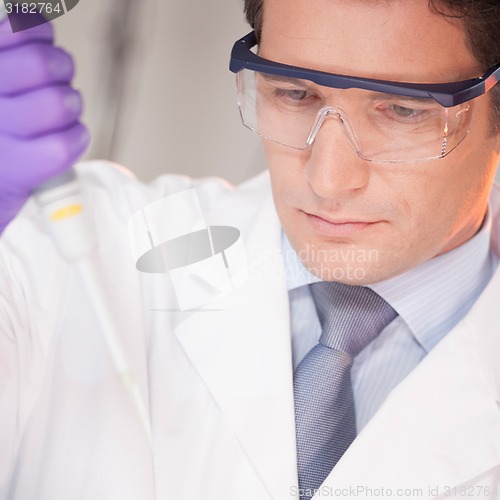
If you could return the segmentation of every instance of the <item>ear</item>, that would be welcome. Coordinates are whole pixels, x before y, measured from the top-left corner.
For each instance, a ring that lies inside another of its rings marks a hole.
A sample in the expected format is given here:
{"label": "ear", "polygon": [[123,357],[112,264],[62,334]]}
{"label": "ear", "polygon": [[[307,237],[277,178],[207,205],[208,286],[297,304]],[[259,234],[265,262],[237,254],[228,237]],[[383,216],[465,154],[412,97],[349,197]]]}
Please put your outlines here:
{"label": "ear", "polygon": [[490,99],[490,117],[493,129],[492,132],[495,142],[495,150],[498,154],[500,151],[500,95],[497,89],[493,89],[488,96]]}
{"label": "ear", "polygon": [[[499,122],[496,126],[496,130],[492,133],[493,146],[493,150],[499,155],[500,155],[500,124]],[[500,118],[499,121],[500,123]]]}

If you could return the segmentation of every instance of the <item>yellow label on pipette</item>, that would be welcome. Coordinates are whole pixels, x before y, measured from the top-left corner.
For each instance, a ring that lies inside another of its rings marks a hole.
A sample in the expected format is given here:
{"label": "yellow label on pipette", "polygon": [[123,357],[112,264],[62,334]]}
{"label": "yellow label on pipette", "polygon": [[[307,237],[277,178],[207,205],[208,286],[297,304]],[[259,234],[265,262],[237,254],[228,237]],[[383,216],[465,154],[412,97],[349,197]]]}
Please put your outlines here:
{"label": "yellow label on pipette", "polygon": [[66,219],[74,216],[78,214],[82,211],[82,206],[77,204],[73,204],[65,207],[54,212],[50,216],[50,220],[54,221],[58,221]]}

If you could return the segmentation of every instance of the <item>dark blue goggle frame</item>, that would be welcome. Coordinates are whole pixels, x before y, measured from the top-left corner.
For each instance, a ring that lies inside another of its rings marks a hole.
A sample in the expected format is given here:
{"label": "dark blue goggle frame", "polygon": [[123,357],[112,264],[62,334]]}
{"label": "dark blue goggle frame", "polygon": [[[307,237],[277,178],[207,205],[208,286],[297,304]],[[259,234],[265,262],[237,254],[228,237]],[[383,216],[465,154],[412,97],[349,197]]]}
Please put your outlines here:
{"label": "dark blue goggle frame", "polygon": [[254,30],[234,44],[231,54],[230,69],[233,73],[237,73],[244,69],[247,69],[269,74],[311,81],[319,85],[338,89],[357,88],[373,91],[418,98],[431,98],[446,108],[464,103],[488,92],[500,79],[500,63],[490,69],[481,77],[457,82],[438,84],[423,84],[389,81],[334,74],[278,63],[262,58],[250,50],[257,45],[257,38]]}

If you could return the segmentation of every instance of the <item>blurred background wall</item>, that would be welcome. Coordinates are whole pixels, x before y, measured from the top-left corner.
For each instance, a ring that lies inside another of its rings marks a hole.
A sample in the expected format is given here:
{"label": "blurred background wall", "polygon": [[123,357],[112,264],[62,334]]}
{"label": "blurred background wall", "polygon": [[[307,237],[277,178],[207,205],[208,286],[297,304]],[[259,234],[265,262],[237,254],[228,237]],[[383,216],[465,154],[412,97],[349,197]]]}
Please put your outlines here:
{"label": "blurred background wall", "polygon": [[113,160],[127,166],[142,180],[147,181],[162,173],[175,172],[195,176],[217,175],[237,183],[265,169],[259,138],[241,125],[237,107],[234,76],[228,69],[230,51],[234,41],[251,30],[244,20],[243,0],[220,0],[214,1],[192,0],[81,0],[76,8],[54,22],[58,44],[73,54],[77,65],[76,85],[83,94],[86,105],[84,119],[92,133],[93,141],[86,158],[101,158]]}

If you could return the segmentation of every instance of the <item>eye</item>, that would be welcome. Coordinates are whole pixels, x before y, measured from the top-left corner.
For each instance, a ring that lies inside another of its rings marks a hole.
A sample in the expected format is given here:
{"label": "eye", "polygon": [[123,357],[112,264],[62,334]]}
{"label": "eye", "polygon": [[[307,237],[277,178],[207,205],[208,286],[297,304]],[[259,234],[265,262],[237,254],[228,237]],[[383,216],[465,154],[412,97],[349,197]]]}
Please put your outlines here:
{"label": "eye", "polygon": [[417,110],[412,108],[401,106],[395,104],[391,106],[390,107],[395,114],[401,117],[405,118],[419,116],[420,111],[422,110]]}
{"label": "eye", "polygon": [[311,95],[307,90],[297,89],[280,89],[278,88],[274,90],[277,97],[284,97],[290,100],[295,101],[302,101]]}
{"label": "eye", "polygon": [[433,113],[431,109],[416,107],[405,106],[394,102],[384,102],[386,103],[381,103],[376,106],[377,111],[381,112],[386,118],[403,123],[418,123],[429,119]]}

